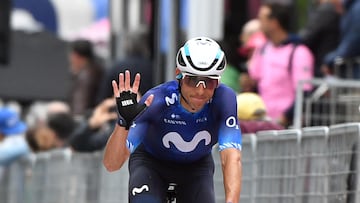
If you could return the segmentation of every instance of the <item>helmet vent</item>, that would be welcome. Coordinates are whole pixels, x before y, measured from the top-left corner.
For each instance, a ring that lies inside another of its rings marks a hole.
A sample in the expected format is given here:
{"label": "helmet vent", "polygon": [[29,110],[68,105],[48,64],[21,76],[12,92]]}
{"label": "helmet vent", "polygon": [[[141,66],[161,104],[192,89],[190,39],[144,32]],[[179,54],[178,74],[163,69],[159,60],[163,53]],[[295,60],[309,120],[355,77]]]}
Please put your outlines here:
{"label": "helmet vent", "polygon": [[178,60],[177,58],[179,64],[182,66],[186,66],[186,64],[182,56],[182,54],[183,53],[179,52],[178,56]]}
{"label": "helmet vent", "polygon": [[207,71],[213,68],[214,66],[218,61],[218,59],[215,59],[210,66],[206,68],[202,68],[195,66],[195,65],[191,59],[191,57],[189,56],[187,56],[187,59],[190,65],[195,69],[199,71]]}
{"label": "helmet vent", "polygon": [[226,65],[226,61],[225,56],[224,58],[221,62],[217,68],[217,70],[221,70],[224,69]]}

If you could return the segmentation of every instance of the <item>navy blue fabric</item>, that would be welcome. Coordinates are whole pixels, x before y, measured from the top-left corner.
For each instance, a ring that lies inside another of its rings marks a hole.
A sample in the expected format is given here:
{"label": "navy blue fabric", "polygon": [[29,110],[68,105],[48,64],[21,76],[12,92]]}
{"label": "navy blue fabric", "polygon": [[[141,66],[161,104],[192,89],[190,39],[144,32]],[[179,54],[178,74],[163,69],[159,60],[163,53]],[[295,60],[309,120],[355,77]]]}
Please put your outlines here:
{"label": "navy blue fabric", "polygon": [[360,30],[360,0],[354,0],[346,2],[347,9],[341,20],[341,39],[340,43],[337,48],[337,49],[330,53],[325,57],[325,64],[330,65],[328,66],[333,66],[336,57],[349,58],[355,57],[360,55],[360,34],[359,36]]}
{"label": "navy blue fabric", "polygon": [[155,95],[152,103],[135,121],[129,132],[127,143],[131,153],[142,143],[146,151],[159,159],[179,163],[191,163],[211,153],[213,147],[217,142],[219,145],[219,149],[234,148],[241,150],[241,132],[239,128],[237,117],[236,95],[234,91],[228,87],[222,84],[216,89],[212,100],[208,103],[198,112],[192,113],[183,108],[180,102],[181,96],[178,87],[178,81],[174,80],[158,86],[150,90],[144,95],[139,103],[142,103],[151,94]]}
{"label": "navy blue fabric", "polygon": [[211,203],[215,203],[214,188],[213,178],[214,170],[214,162],[211,154],[191,164],[178,164],[159,160],[148,154],[141,145],[137,148],[135,152],[131,154],[129,161],[129,171],[130,175],[129,184],[129,203],[141,203],[145,202],[150,203],[160,203],[165,202],[167,189],[170,183],[176,183],[175,193],[177,203],[198,203],[202,202]]}
{"label": "navy blue fabric", "polygon": [[56,10],[55,12],[54,5],[48,0],[37,0],[33,1],[25,0],[13,0],[13,8],[19,9],[23,9],[29,11],[37,21],[39,21],[46,29],[55,33],[58,31],[58,24],[56,14]]}

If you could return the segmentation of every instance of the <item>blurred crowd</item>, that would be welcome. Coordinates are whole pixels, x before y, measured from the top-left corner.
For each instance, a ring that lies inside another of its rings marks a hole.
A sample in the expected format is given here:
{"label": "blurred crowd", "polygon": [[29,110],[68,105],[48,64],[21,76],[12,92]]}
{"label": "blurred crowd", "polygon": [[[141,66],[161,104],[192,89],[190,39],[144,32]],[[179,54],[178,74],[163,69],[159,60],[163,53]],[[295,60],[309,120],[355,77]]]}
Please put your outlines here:
{"label": "blurred crowd", "polygon": [[[240,122],[240,127],[243,133],[255,133],[261,130],[277,130],[291,127],[293,118],[296,91],[299,80],[310,80],[314,78],[332,79],[344,76],[346,69],[351,69],[351,77],[356,78],[360,77],[355,65],[350,67],[338,64],[339,59],[351,59],[360,55],[360,35],[357,34],[360,29],[360,25],[357,20],[360,19],[360,0],[319,0],[306,25],[299,31],[294,32],[291,28],[292,11],[286,4],[276,3],[264,3],[260,6],[257,18],[249,20],[244,26],[239,36],[239,46],[229,43],[225,40],[220,43],[226,54],[228,63],[227,68],[222,78],[222,82],[232,88],[238,95],[238,115]],[[42,152],[62,148],[69,148],[78,152],[91,152],[103,149],[111,132],[117,117],[116,105],[112,93],[111,80],[118,80],[118,74],[128,69],[142,74],[142,81],[140,87],[141,95],[154,86],[151,54],[147,45],[149,37],[143,30],[129,34],[126,46],[126,59],[116,62],[110,67],[106,67],[96,54],[90,41],[83,39],[73,41],[69,53],[70,70],[72,74],[72,85],[68,101],[58,101],[36,102],[24,111],[8,103],[2,104],[0,110],[0,166],[5,166],[24,154]],[[306,92],[311,92],[314,88],[310,85],[305,85],[301,88]]]}
{"label": "blurred crowd", "polygon": [[117,61],[108,67],[97,53],[93,43],[89,40],[80,38],[70,43],[70,48],[68,53],[69,71],[71,74],[71,85],[67,101],[53,100],[55,101],[36,101],[25,107],[15,101],[0,101],[0,177],[3,169],[14,161],[20,157],[34,153],[40,153],[58,149],[69,149],[76,152],[92,152],[102,150],[105,146],[114,126],[117,121],[118,115],[115,102],[112,91],[111,81],[114,80],[118,81],[118,74],[125,71],[126,69],[130,69],[135,72],[140,72],[144,75],[139,91],[141,95],[153,87],[152,76],[152,62],[150,58],[150,52],[147,47],[148,39],[147,33],[143,30],[137,30],[129,34],[125,49],[127,57],[123,60]]}
{"label": "blurred crowd", "polygon": [[[252,133],[262,130],[285,128],[289,128],[293,126],[296,91],[300,81],[311,80],[315,78],[330,81],[337,79],[359,79],[358,58],[360,51],[358,46],[360,35],[356,34],[360,28],[360,24],[356,23],[356,19],[360,17],[360,0],[318,0],[305,25],[298,31],[292,30],[292,23],[293,10],[287,5],[279,3],[264,3],[260,6],[257,18],[252,19],[245,24],[239,36],[240,46],[227,51],[233,53],[237,52],[238,57],[235,61],[231,53],[228,59],[230,75],[224,74],[223,82],[239,93],[239,99],[247,101],[238,101],[239,117],[243,133]],[[307,84],[300,87],[306,96],[314,92],[314,86]],[[252,105],[245,103],[252,101]],[[259,117],[258,112],[263,112]],[[243,115],[249,115],[245,119]]]}

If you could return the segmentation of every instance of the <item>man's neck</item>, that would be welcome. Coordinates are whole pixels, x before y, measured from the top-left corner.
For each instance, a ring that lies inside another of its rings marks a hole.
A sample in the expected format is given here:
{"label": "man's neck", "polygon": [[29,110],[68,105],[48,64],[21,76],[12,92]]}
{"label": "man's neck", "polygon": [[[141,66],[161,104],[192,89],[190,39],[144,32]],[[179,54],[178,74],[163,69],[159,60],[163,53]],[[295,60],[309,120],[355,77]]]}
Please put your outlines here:
{"label": "man's neck", "polygon": [[195,113],[196,111],[196,109],[191,106],[191,105],[184,96],[180,93],[180,103],[183,108],[192,113]]}

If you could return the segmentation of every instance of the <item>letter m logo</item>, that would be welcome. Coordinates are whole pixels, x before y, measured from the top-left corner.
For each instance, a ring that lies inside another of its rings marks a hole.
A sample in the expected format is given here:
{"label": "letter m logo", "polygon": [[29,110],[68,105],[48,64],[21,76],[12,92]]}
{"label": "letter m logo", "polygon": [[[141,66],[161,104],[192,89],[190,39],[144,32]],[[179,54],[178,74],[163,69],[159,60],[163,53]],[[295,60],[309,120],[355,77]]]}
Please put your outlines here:
{"label": "letter m logo", "polygon": [[171,99],[170,97],[165,97],[165,101],[167,106],[169,106],[175,104],[175,103],[178,99],[177,95],[178,94],[174,93],[171,95]]}

